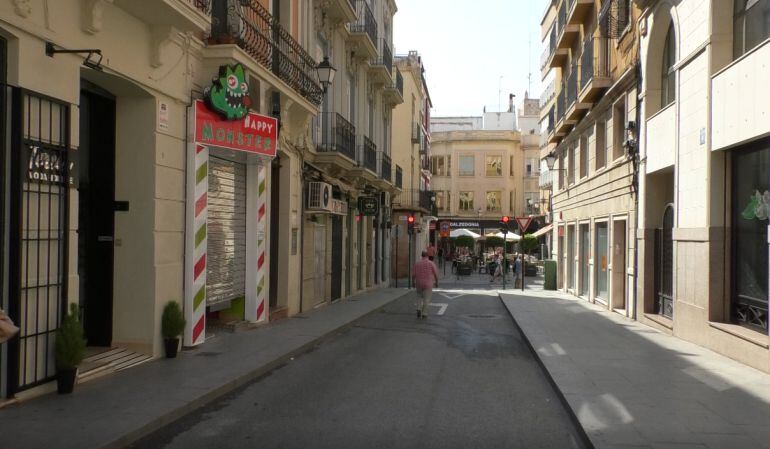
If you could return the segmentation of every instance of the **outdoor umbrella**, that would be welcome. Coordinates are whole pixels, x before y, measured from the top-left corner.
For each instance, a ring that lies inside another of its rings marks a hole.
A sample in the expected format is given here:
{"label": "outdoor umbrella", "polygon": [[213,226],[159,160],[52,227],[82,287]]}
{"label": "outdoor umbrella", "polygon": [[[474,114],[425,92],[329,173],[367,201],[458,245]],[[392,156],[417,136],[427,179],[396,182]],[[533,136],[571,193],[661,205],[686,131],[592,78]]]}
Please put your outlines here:
{"label": "outdoor umbrella", "polygon": [[450,238],[454,238],[462,236],[469,236],[475,239],[479,238],[481,236],[467,229],[461,228],[463,229],[456,229],[451,231],[450,234]]}
{"label": "outdoor umbrella", "polygon": [[507,234],[503,234],[502,232],[498,232],[493,235],[500,238],[505,238],[508,242],[521,240],[521,236],[512,232],[508,232]]}

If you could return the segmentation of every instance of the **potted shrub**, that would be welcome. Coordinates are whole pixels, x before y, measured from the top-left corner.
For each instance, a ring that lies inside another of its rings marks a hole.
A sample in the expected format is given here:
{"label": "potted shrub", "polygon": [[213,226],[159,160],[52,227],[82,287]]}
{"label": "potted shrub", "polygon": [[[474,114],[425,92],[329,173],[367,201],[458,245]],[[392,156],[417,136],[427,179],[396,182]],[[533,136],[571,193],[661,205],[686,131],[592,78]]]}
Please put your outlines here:
{"label": "potted shrub", "polygon": [[60,327],[56,330],[55,349],[55,359],[57,374],[57,389],[59,394],[70,394],[73,390],[77,373],[77,367],[82,361],[85,355],[86,341],[84,337],[84,330],[78,318],[78,304],[70,304],[70,312],[64,316]]}
{"label": "potted shrub", "polygon": [[179,347],[179,337],[184,330],[186,322],[183,316],[182,311],[179,305],[176,301],[169,301],[164,308],[162,316],[162,335],[164,339],[165,350],[167,358],[175,358]]}

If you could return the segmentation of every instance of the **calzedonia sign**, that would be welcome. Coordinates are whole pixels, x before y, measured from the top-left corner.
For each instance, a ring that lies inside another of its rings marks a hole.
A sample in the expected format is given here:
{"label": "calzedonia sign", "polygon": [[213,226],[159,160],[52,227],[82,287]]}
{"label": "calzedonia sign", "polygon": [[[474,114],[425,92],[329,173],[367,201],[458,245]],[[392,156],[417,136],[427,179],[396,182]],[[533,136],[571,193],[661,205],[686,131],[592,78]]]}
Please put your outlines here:
{"label": "calzedonia sign", "polygon": [[214,79],[213,85],[204,92],[205,100],[195,100],[195,141],[200,144],[262,155],[275,158],[277,150],[278,123],[275,118],[261,115],[249,111],[248,87],[242,66],[221,66],[218,78]]}

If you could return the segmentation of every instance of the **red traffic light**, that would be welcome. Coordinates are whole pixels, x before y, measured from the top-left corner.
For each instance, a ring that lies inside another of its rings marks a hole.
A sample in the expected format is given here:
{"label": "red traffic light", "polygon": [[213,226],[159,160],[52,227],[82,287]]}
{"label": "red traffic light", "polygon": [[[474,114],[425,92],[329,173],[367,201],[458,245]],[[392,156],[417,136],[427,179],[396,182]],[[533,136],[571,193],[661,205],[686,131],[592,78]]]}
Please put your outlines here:
{"label": "red traffic light", "polygon": [[501,220],[502,223],[508,224],[510,219],[508,216],[503,216]]}
{"label": "red traffic light", "polygon": [[414,217],[415,216],[409,215],[407,219],[407,220],[409,224],[413,224],[415,220]]}

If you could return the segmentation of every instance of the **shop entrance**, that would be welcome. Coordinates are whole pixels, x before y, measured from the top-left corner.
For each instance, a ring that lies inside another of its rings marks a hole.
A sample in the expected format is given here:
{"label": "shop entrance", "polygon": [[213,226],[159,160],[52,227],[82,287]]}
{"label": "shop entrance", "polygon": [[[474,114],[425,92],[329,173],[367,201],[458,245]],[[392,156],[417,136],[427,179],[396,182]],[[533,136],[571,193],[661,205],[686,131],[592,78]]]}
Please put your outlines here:
{"label": "shop entrance", "polygon": [[83,324],[88,345],[110,347],[112,340],[114,237],[115,155],[115,140],[116,106],[114,97],[95,86],[88,85],[84,83],[85,88],[81,91],[80,104],[80,143],[78,151],[79,166],[78,259],[78,268],[80,291],[80,303],[83,310]]}
{"label": "shop entrance", "polygon": [[654,312],[669,318],[673,318],[674,309],[673,292],[673,240],[674,210],[672,204],[666,207],[663,217],[663,226],[655,231],[655,307]]}
{"label": "shop entrance", "polygon": [[332,255],[331,290],[331,300],[333,301],[342,297],[342,266],[343,256],[342,252],[343,246],[343,216],[335,215],[331,217],[332,221]]}

